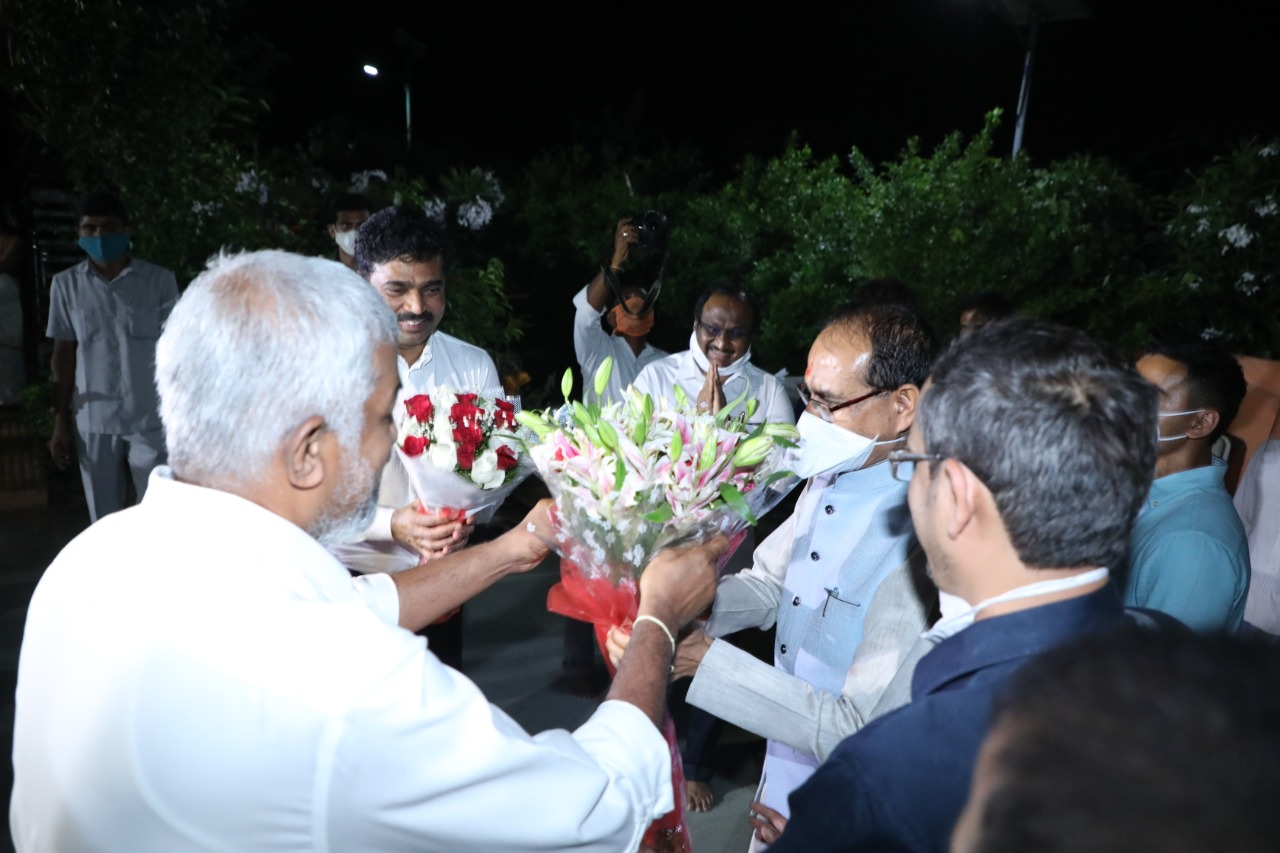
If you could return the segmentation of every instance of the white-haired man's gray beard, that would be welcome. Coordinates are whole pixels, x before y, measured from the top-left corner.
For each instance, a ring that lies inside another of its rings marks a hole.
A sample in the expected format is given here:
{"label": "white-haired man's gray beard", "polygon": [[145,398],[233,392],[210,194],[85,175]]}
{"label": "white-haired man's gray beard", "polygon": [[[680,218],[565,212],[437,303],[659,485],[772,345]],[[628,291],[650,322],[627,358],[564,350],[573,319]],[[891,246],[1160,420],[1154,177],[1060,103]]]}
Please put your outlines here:
{"label": "white-haired man's gray beard", "polygon": [[357,451],[347,450],[344,454],[345,460],[357,460],[356,464],[348,466],[338,487],[330,501],[308,531],[321,544],[327,546],[351,542],[359,539],[366,531],[376,516],[379,481],[376,469]]}

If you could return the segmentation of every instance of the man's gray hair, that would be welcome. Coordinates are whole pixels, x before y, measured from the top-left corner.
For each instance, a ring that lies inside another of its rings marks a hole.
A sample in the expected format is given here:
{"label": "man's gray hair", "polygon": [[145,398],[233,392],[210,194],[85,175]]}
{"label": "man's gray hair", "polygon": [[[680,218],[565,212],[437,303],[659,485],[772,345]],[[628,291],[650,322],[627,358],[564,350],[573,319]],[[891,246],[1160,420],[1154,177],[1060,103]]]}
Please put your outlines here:
{"label": "man's gray hair", "polygon": [[1143,379],[1130,362],[1076,330],[1022,317],[988,323],[956,340],[936,362],[916,420],[928,452],[954,457],[968,466],[990,490],[1020,561],[1032,568],[1068,568],[1123,565],[1132,526],[1151,484],[1156,462],[1157,390]]}
{"label": "man's gray hair", "polygon": [[170,463],[177,477],[202,482],[248,483],[261,476],[288,433],[312,415],[320,415],[345,449],[358,449],[364,424],[364,405],[375,384],[374,351],[380,345],[395,346],[395,317],[369,283],[337,262],[276,251],[218,255],[192,283],[173,310],[157,345],[156,380]]}

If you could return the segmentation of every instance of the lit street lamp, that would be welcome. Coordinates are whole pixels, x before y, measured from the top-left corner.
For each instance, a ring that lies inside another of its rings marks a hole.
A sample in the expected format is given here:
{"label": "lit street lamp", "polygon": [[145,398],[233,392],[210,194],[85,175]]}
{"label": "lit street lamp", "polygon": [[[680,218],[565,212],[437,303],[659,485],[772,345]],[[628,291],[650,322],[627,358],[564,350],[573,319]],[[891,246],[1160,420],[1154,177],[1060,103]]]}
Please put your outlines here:
{"label": "lit street lamp", "polygon": [[[411,101],[411,89],[409,77],[406,75],[404,81],[405,126],[406,142],[406,148],[410,149],[412,144]],[[371,77],[378,77],[380,72],[378,67],[371,64],[364,64],[363,69],[364,73]]]}

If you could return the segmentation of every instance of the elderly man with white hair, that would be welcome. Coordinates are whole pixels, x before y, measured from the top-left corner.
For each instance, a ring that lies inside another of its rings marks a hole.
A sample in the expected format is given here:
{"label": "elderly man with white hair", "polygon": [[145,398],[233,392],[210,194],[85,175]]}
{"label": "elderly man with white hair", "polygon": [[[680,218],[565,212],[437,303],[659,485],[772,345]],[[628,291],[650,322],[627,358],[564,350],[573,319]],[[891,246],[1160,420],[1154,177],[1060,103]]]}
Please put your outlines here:
{"label": "elderly man with white hair", "polygon": [[544,558],[545,506],[500,538],[391,577],[355,580],[322,546],[362,532],[375,506],[377,477],[393,442],[392,410],[397,388],[395,318],[372,288],[334,261],[264,252],[215,259],[178,302],[158,344],[157,379],[172,468],[157,469],[142,504],[97,523],[70,543],[46,571],[30,605],[19,665],[11,823],[17,850],[276,850],[635,849],[648,822],[673,807],[668,749],[657,729],[676,632],[709,603],[722,543],[659,555],[645,574],[633,649],[601,708],[579,729],[530,736],[410,632],[504,572],[525,570]]}

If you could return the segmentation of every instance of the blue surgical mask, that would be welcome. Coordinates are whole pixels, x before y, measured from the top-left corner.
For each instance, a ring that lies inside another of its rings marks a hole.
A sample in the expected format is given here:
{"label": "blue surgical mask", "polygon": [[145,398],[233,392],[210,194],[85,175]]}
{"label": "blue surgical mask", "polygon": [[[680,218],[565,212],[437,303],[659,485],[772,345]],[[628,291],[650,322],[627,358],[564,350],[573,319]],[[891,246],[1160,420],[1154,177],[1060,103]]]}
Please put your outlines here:
{"label": "blue surgical mask", "polygon": [[109,264],[121,258],[128,250],[130,242],[130,235],[126,232],[113,234],[79,238],[76,244],[96,262],[102,264]]}

